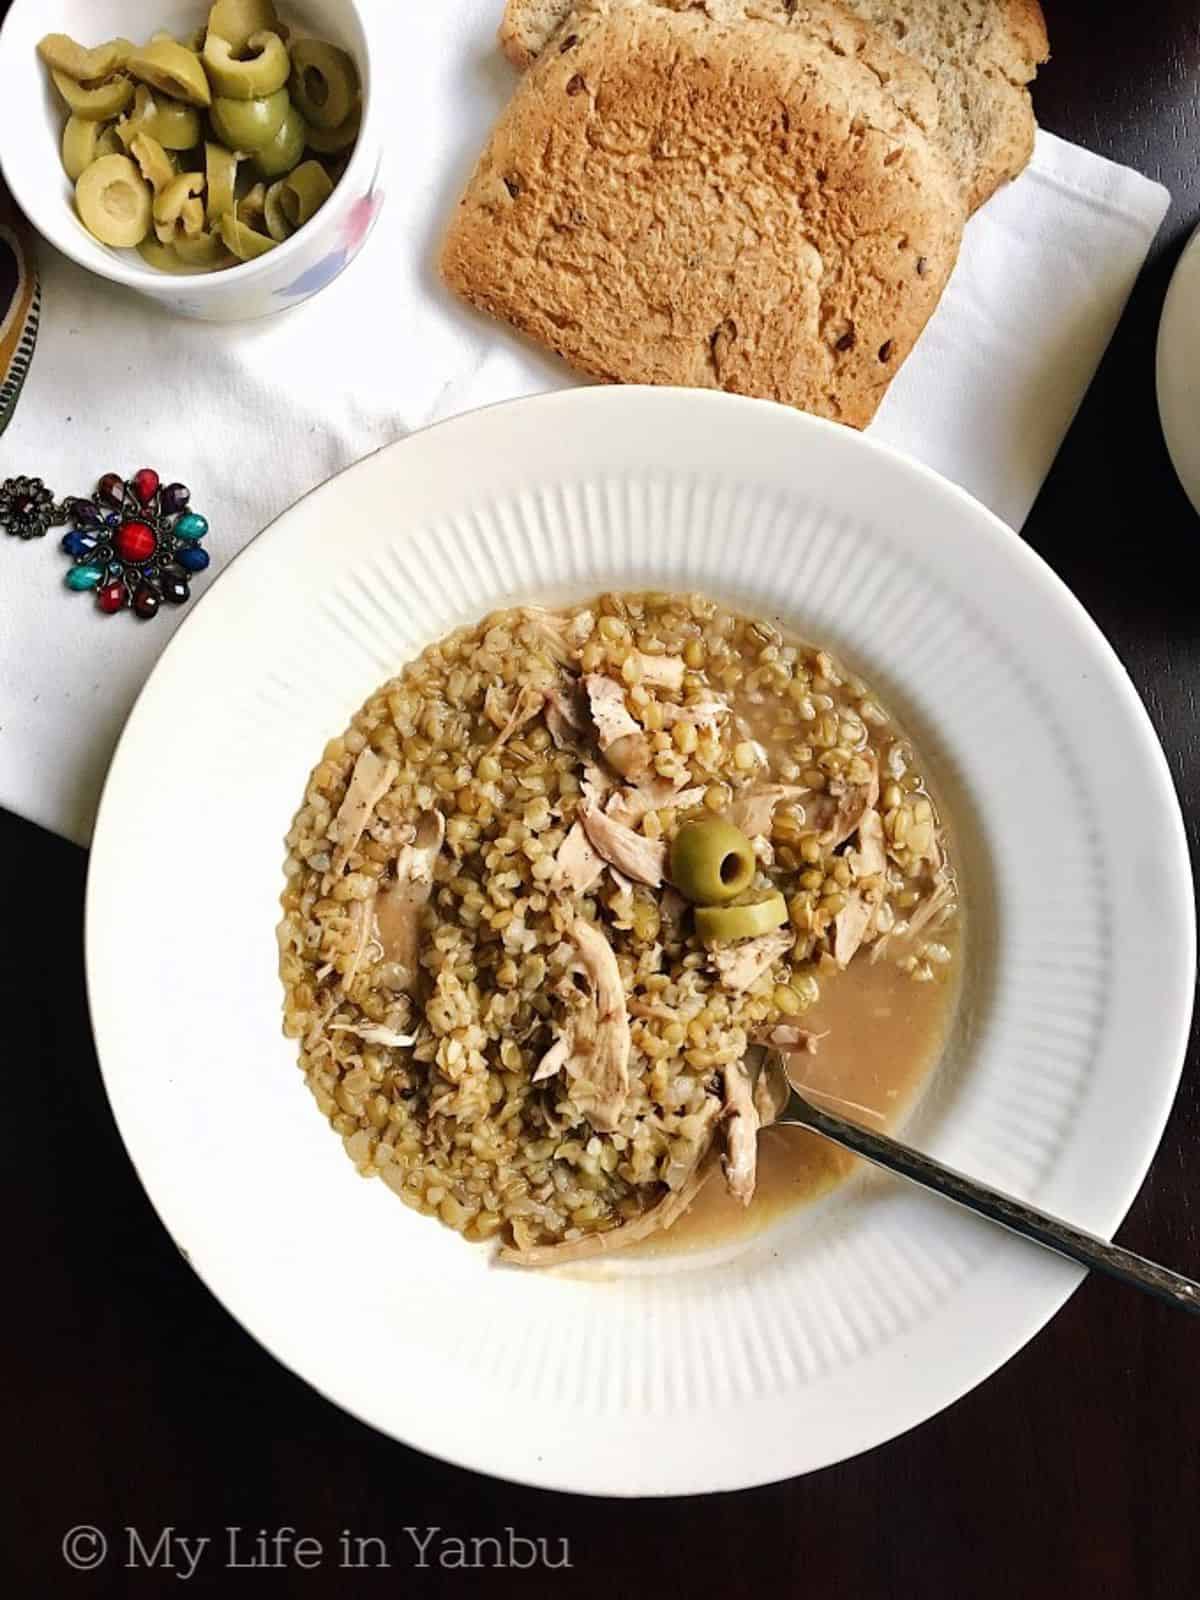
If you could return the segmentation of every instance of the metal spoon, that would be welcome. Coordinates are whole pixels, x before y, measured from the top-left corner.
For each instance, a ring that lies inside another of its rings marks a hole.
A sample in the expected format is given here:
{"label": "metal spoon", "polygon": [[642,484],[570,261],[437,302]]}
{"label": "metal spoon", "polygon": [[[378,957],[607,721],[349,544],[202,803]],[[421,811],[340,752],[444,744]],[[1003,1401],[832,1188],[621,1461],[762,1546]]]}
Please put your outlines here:
{"label": "metal spoon", "polygon": [[1200,1314],[1200,1284],[955,1171],[895,1139],[866,1128],[819,1107],[792,1086],[781,1058],[773,1053],[764,1070],[785,1081],[789,1096],[775,1124],[804,1127],[883,1169],[900,1176],[1081,1265],[1106,1274],[1193,1314]]}

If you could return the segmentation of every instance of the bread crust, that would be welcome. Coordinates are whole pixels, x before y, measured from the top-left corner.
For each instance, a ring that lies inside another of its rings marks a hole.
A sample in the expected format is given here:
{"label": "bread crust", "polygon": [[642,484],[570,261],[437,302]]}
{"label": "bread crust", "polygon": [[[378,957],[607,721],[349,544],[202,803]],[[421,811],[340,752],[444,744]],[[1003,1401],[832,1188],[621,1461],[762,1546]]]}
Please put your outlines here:
{"label": "bread crust", "polygon": [[578,369],[602,381],[697,385],[764,397],[864,427],[937,304],[956,259],[964,216],[958,185],[941,152],[900,110],[869,68],[804,32],[752,18],[722,26],[704,15],[605,0],[589,0],[575,9],[568,31],[530,69],[497,125],[450,226],[440,263],[447,283],[466,300],[555,350]]}

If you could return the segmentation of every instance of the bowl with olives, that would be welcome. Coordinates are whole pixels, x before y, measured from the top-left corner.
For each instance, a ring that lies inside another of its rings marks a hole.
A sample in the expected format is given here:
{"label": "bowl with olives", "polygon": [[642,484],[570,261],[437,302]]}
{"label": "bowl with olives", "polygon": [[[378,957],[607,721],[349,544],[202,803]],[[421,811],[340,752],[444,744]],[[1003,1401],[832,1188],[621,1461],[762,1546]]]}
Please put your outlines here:
{"label": "bowl with olives", "polygon": [[362,246],[378,211],[380,146],[371,104],[371,8],[346,0],[25,0],[14,0],[0,35],[0,167],[20,207],[49,242],[87,270],[186,316],[215,321],[262,317],[299,302],[332,282]]}

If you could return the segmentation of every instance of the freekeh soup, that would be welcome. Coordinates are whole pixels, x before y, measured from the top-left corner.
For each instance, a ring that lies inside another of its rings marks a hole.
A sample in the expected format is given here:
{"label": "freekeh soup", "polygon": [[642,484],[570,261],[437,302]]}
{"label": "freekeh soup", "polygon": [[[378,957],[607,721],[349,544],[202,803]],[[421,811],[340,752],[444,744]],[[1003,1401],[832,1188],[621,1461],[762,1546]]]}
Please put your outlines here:
{"label": "freekeh soup", "polygon": [[531,1267],[589,1258],[653,1239],[664,1248],[752,1226],[844,1176],[847,1158],[794,1130],[770,1128],[777,1109],[758,1070],[766,1051],[789,1053],[794,1078],[878,1125],[895,1119],[936,1060],[954,1008],[960,966],[958,888],[946,829],[916,751],[867,686],[822,651],[700,595],[607,594],[584,606],[509,609],[439,641],[374,694],[316,766],[289,837],[280,949],[286,1022],[309,1087],[361,1174],[377,1175],[407,1203],[475,1239],[499,1238],[504,1258]]}

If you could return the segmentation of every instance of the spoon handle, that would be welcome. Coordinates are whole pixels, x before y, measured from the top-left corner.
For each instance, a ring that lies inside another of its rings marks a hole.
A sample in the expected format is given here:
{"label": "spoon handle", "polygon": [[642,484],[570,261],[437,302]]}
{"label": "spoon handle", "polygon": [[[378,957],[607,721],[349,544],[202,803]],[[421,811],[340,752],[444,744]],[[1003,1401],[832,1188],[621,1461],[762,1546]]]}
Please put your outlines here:
{"label": "spoon handle", "polygon": [[793,1089],[779,1123],[801,1125],[882,1168],[912,1181],[1083,1266],[1103,1273],[1194,1314],[1200,1314],[1200,1284],[953,1170],[901,1142],[851,1122],[817,1106]]}

